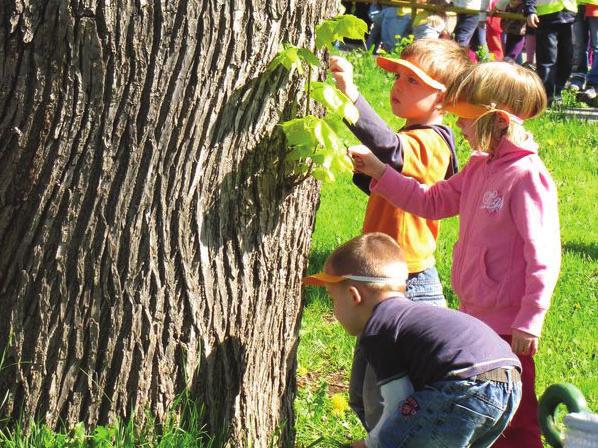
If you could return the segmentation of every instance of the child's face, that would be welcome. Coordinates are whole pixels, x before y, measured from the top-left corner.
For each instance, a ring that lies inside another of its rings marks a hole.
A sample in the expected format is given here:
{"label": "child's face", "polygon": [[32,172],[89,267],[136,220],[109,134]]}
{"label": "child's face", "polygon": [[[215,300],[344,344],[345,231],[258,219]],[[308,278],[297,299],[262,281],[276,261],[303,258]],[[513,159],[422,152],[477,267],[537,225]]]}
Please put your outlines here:
{"label": "child's face", "polygon": [[466,118],[459,117],[457,121],[457,125],[460,129],[464,137],[471,147],[475,148],[476,144],[475,135],[475,120]]}
{"label": "child's face", "polygon": [[406,119],[410,122],[414,124],[419,120],[426,120],[432,113],[436,111],[441,98],[441,92],[429,86],[422,81],[409,70],[403,67],[399,67],[399,71],[395,73],[395,81],[390,93],[390,100],[393,113],[398,116]]}
{"label": "child's face", "polygon": [[363,329],[359,315],[358,306],[360,302],[355,302],[355,288],[342,283],[340,284],[327,284],[326,289],[333,302],[333,313],[335,317],[348,333],[354,336],[360,334]]}

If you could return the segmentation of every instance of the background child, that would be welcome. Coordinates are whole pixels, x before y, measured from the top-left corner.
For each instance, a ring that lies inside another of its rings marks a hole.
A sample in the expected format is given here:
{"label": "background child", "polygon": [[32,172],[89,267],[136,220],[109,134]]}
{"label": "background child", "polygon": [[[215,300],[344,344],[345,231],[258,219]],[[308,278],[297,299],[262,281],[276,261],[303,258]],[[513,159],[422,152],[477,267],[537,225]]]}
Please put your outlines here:
{"label": "background child", "polygon": [[[435,12],[423,10],[418,10],[412,24],[413,30],[414,40],[417,40],[426,38],[437,39],[447,32],[447,14],[443,12]],[[450,3],[446,0],[418,0],[418,3],[424,3],[441,6],[446,6]]]}
{"label": "background child", "polygon": [[453,0],[454,6],[485,12],[478,14],[469,14],[457,13],[457,22],[454,31],[454,38],[461,46],[471,49],[474,54],[480,47],[486,47],[486,13],[489,9],[490,0]]}
{"label": "background child", "polygon": [[409,8],[404,7],[382,6],[378,5],[374,0],[370,6],[368,14],[372,24],[366,45],[369,50],[374,45],[373,53],[377,53],[378,46],[380,43],[385,52],[392,52],[400,38],[407,35],[410,25],[411,17]]}
{"label": "background child", "polygon": [[387,167],[365,147],[350,148],[355,167],[373,177],[371,188],[398,206],[422,216],[437,219],[460,214],[459,239],[453,251],[452,286],[460,301],[460,309],[484,321],[513,346],[513,351],[519,355],[523,368],[523,399],[512,424],[495,446],[542,448],[537,420],[537,403],[534,391],[535,371],[533,357],[537,350],[540,333],[560,269],[560,238],[556,186],[537,154],[537,145],[523,127],[523,120],[538,115],[546,107],[546,97],[541,82],[533,72],[514,64],[494,62],[476,65],[462,82],[447,93],[448,109],[460,117],[457,123],[470,145],[483,151],[474,153],[463,171],[449,179],[428,187]]}
{"label": "background child", "polygon": [[[304,284],[325,286],[333,301],[334,315],[350,335],[359,336],[358,343],[379,378],[384,399],[384,410],[378,425],[369,433],[366,441],[368,448],[406,446],[467,446],[488,447],[504,429],[515,410],[521,394],[519,376],[520,363],[507,344],[486,325],[471,316],[442,307],[432,307],[405,299],[402,294],[406,277],[406,266],[400,248],[393,239],[383,233],[370,233],[352,239],[334,251],[325,262],[324,271],[304,279]],[[406,384],[406,374],[412,380],[415,391]],[[353,447],[366,447],[364,441],[353,442]]]}
{"label": "background child", "polygon": [[[422,39],[406,47],[403,51],[400,60],[381,57],[377,58],[378,65],[388,71],[395,73],[396,78],[390,93],[390,100],[393,113],[406,120],[405,126],[397,133],[389,129],[360,94],[353,80],[352,64],[341,57],[330,57],[330,67],[337,85],[355,104],[359,111],[359,120],[350,128],[360,141],[370,147],[376,155],[396,169],[429,185],[449,177],[457,171],[453,132],[442,123],[442,107],[445,91],[471,64],[463,49],[454,42],[446,40]],[[372,194],[369,199],[362,232],[383,232],[394,238],[405,251],[409,273],[406,294],[408,298],[442,305],[446,305],[436,267],[434,255],[439,228],[438,222],[417,217],[394,206],[378,195]],[[382,410],[379,389],[372,370],[366,367],[366,362],[361,353],[356,351],[351,375],[350,404],[367,429],[374,426]],[[354,178],[354,183],[368,195],[370,178],[358,173]]]}
{"label": "background child", "polygon": [[[504,59],[503,44],[503,36],[502,19],[494,15],[488,15],[486,19],[486,39],[489,52],[494,56],[494,61],[501,61]],[[491,0],[489,6],[490,11],[497,9],[498,0]]]}
{"label": "background child", "polygon": [[527,26],[536,29],[536,70],[544,85],[550,105],[555,101],[561,101],[561,93],[571,73],[572,51],[572,40],[573,24],[577,9],[576,0],[524,0],[525,5],[524,12],[527,17]]}
{"label": "background child", "polygon": [[[504,47],[504,60],[510,62],[517,62],[524,48],[526,36],[526,22],[510,19],[502,19],[502,27],[505,34],[506,35]],[[509,0],[509,1],[505,8],[505,12],[518,13],[523,14],[524,6],[523,0]]]}
{"label": "background child", "polygon": [[[574,25],[574,38],[572,72],[570,83],[570,88],[578,92],[577,99],[585,102],[591,106],[598,107],[598,0],[578,0],[578,11]],[[591,67],[588,72],[588,65],[591,60]],[[590,50],[588,52],[588,42]]]}

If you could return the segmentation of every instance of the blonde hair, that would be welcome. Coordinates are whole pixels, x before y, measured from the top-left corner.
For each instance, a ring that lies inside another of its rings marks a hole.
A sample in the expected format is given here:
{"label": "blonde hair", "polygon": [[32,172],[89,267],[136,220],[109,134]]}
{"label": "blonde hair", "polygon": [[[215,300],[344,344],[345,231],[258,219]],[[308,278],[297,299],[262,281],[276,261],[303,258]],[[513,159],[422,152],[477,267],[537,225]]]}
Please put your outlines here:
{"label": "blonde hair", "polygon": [[[378,232],[374,232],[355,237],[334,250],[327,259],[325,264],[329,273],[336,275],[346,275],[350,274],[375,277],[391,277],[398,278],[397,282],[381,283],[359,283],[365,286],[380,291],[393,291],[404,290],[408,273],[405,259],[402,251],[398,244],[388,235]],[[349,279],[344,281],[354,283]]]}
{"label": "blonde hair", "polygon": [[454,41],[446,39],[439,39],[426,38],[420,39],[405,47],[401,53],[401,58],[413,63],[423,70],[433,79],[442,83],[448,88],[461,78],[463,73],[471,69],[473,64],[467,55],[466,50]]}
{"label": "blonde hair", "polygon": [[[522,119],[532,118],[542,113],[547,105],[547,99],[543,84],[535,72],[513,63],[501,62],[488,62],[475,65],[470,71],[462,75],[462,80],[449,87],[446,96],[445,103],[452,105],[461,102],[478,105],[494,107],[499,110],[504,110]],[[511,120],[507,130],[499,131],[497,127],[497,113],[489,113],[478,119],[475,126],[475,137],[478,148],[491,153],[493,149],[493,145],[500,137],[505,136],[515,144],[520,143],[529,137],[523,126]]]}

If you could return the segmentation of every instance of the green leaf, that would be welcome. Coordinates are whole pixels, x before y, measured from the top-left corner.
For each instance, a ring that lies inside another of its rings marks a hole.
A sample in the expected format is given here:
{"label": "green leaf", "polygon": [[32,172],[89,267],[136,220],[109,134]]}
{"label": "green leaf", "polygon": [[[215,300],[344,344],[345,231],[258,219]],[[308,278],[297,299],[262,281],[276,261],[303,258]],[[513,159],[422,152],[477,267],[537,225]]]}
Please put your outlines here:
{"label": "green leaf", "polygon": [[341,133],[346,129],[345,125],[339,115],[333,114],[329,114],[331,115],[326,115],[323,119],[337,134]]}
{"label": "green leaf", "polygon": [[341,18],[337,21],[336,32],[339,34],[343,35],[344,38],[347,38],[359,40],[363,40],[368,30],[366,22],[353,15],[347,14],[338,17]]}
{"label": "green leaf", "polygon": [[316,26],[316,38],[315,42],[316,44],[316,48],[320,49],[325,47],[329,49],[333,47],[334,43],[337,39],[335,38],[334,29],[334,25],[331,19],[322,22]]}
{"label": "green leaf", "polygon": [[344,154],[340,154],[333,158],[332,168],[336,172],[350,172],[354,169],[352,163],[350,160],[348,155]]}
{"label": "green leaf", "polygon": [[344,42],[345,38],[364,40],[368,28],[366,22],[352,15],[344,14],[321,22],[316,28],[316,49],[325,48],[332,49],[336,41]]}
{"label": "green leaf", "polygon": [[307,147],[311,148],[316,147],[317,143],[313,130],[315,125],[320,119],[312,115],[296,119],[281,123],[281,125],[286,136],[289,146]]}
{"label": "green leaf", "polygon": [[311,157],[314,153],[314,147],[296,147],[286,155],[286,161],[295,161],[303,159],[307,159]]}
{"label": "green leaf", "polygon": [[320,61],[316,55],[309,50],[304,48],[300,48],[287,43],[285,43],[281,49],[270,63],[267,70],[271,71],[281,65],[285,67],[289,72],[296,68],[299,74],[303,74],[304,70],[301,62],[317,67],[320,63]]}
{"label": "green leaf", "polygon": [[306,174],[313,164],[312,176],[324,182],[332,182],[335,178],[335,173],[351,171],[352,165],[346,155],[344,146],[334,129],[330,125],[330,117],[321,118],[310,115],[303,118],[299,118],[281,123],[282,128],[286,135],[288,144],[294,148],[287,155],[286,160],[289,164],[289,168],[292,173]]}
{"label": "green leaf", "polygon": [[317,167],[312,170],[312,176],[317,179],[323,182],[329,183],[334,182],[335,178],[334,174],[328,169],[321,167]]}
{"label": "green leaf", "polygon": [[341,149],[342,145],[336,133],[333,128],[331,128],[325,120],[321,120],[321,122],[318,130],[319,132],[319,136],[318,140],[319,142],[326,152],[333,153],[338,153]]}
{"label": "green leaf", "polygon": [[309,50],[305,48],[298,48],[297,53],[298,57],[305,62],[315,67],[319,66],[320,62],[319,58],[313,53]]}
{"label": "green leaf", "polygon": [[278,53],[268,66],[268,70],[272,70],[282,65],[289,71],[295,68],[301,74],[303,73],[303,69],[301,64],[301,60],[298,52],[300,49],[296,47],[289,44],[284,44],[282,49]]}
{"label": "green leaf", "polygon": [[322,104],[325,107],[345,119],[352,124],[358,120],[359,114],[357,109],[348,97],[335,87],[326,83],[314,81],[311,85],[310,97]]}

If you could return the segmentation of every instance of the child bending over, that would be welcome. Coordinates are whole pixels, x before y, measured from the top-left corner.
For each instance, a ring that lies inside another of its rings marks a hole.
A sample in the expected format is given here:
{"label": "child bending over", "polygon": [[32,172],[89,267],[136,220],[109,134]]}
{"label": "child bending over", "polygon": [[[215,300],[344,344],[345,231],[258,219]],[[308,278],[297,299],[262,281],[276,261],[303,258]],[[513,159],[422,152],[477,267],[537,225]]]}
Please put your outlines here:
{"label": "child bending over", "polygon": [[473,446],[481,448],[491,446],[505,428],[515,411],[521,397],[520,363],[507,344],[488,326],[472,316],[443,307],[433,307],[406,299],[402,293],[407,272],[404,259],[398,244],[384,233],[370,233],[352,239],[334,251],[326,260],[323,272],[305,278],[303,284],[325,286],[333,302],[334,315],[348,333],[358,337],[358,345],[376,373],[384,400],[382,416],[365,441],[356,441],[351,446],[355,448],[400,447]]}

